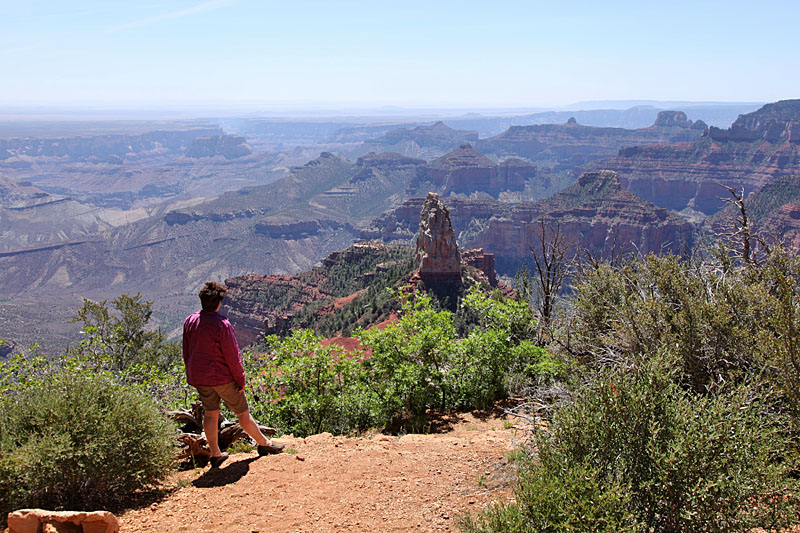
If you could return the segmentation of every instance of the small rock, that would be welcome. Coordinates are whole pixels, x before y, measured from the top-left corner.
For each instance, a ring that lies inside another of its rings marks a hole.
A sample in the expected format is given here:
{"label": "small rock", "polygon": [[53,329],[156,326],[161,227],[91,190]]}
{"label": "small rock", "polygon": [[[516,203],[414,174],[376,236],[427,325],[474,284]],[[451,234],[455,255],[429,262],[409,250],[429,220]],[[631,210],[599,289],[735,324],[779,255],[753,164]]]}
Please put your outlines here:
{"label": "small rock", "polygon": [[305,461],[305,457],[300,455],[297,455],[295,456],[296,460],[301,461]]}

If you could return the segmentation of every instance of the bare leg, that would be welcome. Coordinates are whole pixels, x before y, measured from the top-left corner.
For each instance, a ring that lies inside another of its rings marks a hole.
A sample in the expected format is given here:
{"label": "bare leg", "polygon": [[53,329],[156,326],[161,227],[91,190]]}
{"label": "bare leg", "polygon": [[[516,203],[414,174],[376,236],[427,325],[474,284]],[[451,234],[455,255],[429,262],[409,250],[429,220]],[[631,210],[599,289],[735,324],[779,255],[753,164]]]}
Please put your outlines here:
{"label": "bare leg", "polygon": [[217,457],[221,456],[221,451],[218,445],[218,426],[219,410],[213,411],[205,411],[203,419],[203,427],[205,434],[211,453],[212,457]]}
{"label": "bare leg", "polygon": [[250,437],[254,439],[259,446],[268,446],[273,443],[261,433],[256,422],[253,418],[248,410],[236,415],[240,425]]}

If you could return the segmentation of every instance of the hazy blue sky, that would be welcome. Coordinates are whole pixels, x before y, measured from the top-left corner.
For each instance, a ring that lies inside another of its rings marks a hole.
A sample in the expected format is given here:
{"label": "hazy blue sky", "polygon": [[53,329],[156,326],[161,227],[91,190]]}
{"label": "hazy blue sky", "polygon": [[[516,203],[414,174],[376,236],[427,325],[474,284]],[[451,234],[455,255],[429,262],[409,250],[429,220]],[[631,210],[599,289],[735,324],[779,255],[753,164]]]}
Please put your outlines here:
{"label": "hazy blue sky", "polygon": [[469,106],[554,106],[581,100],[625,99],[769,101],[800,96],[800,65],[797,42],[800,1],[534,1],[350,1],[186,0],[164,1],[0,1],[0,105],[84,103],[171,104],[327,104]]}

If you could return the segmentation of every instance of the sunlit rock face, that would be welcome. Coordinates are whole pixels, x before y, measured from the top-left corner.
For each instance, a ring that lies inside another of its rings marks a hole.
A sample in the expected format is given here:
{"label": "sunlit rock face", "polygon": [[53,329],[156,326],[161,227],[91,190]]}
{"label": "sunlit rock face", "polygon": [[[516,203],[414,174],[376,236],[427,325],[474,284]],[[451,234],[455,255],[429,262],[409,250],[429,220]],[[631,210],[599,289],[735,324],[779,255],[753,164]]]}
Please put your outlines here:
{"label": "sunlit rock face", "polygon": [[466,244],[483,248],[500,259],[499,272],[511,275],[520,262],[530,258],[532,250],[538,250],[541,245],[540,237],[544,225],[546,234],[551,235],[558,228],[567,244],[577,250],[586,250],[599,257],[609,257],[632,252],[684,253],[693,246],[695,227],[690,222],[677,215],[643,200],[621,186],[617,172],[602,170],[583,174],[575,185],[544,201],[514,206],[509,215],[494,217],[489,220],[487,227]]}
{"label": "sunlit rock face", "polygon": [[[727,129],[708,128],[699,140],[690,143],[662,144],[621,148],[617,156],[592,163],[596,168],[613,169],[619,173],[622,185],[644,199],[664,208],[681,211],[687,208],[706,215],[713,214],[726,205],[723,199],[728,193],[721,185],[744,191],[746,197],[779,177],[800,172],[800,100],[788,100],[766,105],[754,112],[742,115]],[[681,117],[668,117],[673,123]]]}
{"label": "sunlit rock face", "polygon": [[461,260],[456,241],[456,237],[450,219],[449,212],[436,193],[429,193],[421,209],[419,227],[416,244],[420,278],[427,284],[446,283],[461,283]]}

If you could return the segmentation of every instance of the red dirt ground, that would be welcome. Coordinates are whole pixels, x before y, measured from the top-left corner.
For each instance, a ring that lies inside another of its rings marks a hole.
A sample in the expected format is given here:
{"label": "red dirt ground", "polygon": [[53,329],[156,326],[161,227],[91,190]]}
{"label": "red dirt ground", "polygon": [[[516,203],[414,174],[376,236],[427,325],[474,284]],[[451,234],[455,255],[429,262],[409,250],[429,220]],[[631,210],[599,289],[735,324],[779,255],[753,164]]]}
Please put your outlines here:
{"label": "red dirt ground", "polygon": [[465,413],[448,420],[447,429],[434,434],[410,434],[399,437],[382,435],[352,438],[320,434],[303,439],[289,437],[275,440],[285,443],[289,453],[260,458],[254,453],[234,454],[218,471],[198,470],[178,474],[174,482],[181,487],[161,501],[148,507],[129,511],[120,516],[121,533],[144,532],[329,532],[456,531],[458,514],[477,512],[492,501],[509,499],[514,469],[506,456],[518,436],[500,417],[479,418]]}

